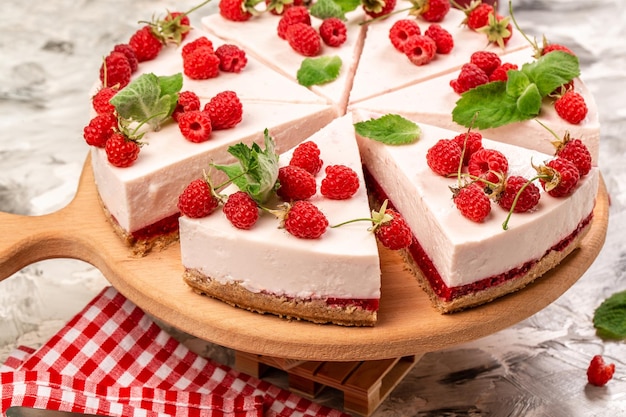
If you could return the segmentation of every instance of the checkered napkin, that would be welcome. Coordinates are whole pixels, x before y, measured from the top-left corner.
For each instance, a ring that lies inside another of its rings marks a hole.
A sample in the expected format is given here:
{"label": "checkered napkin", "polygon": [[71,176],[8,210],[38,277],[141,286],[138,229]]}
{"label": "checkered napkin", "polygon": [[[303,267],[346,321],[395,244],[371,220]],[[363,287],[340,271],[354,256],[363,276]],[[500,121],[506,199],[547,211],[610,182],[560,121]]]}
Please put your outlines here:
{"label": "checkered napkin", "polygon": [[105,289],[60,331],[38,350],[19,347],[0,368],[1,411],[3,416],[9,406],[19,405],[113,416],[165,416],[256,417],[311,416],[348,417],[348,415],[314,403],[264,381],[239,372],[193,353],[161,329],[140,309],[113,288]]}

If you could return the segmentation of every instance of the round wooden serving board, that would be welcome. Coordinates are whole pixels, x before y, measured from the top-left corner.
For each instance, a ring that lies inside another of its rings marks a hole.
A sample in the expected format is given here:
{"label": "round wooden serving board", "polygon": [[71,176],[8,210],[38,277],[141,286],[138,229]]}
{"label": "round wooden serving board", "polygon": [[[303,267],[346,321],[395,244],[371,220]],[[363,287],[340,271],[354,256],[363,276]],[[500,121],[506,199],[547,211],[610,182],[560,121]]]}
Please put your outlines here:
{"label": "round wooden serving board", "polygon": [[89,159],[85,163],[76,196],[68,206],[54,213],[34,217],[0,213],[0,281],[33,262],[54,258],[74,258],[89,262],[101,271],[115,288],[151,315],[199,338],[241,351],[288,359],[344,361],[386,359],[434,351],[485,336],[510,326],[536,313],[554,301],[579,279],[592,263],[603,246],[608,226],[608,197],[605,185],[601,182],[592,226],[581,247],[555,269],[521,291],[477,308],[449,315],[442,315],[433,309],[428,298],[411,275],[405,271],[398,255],[388,251],[382,253],[382,293],[378,324],[372,328],[352,328],[286,320],[274,316],[252,313],[194,293],[182,280],[183,267],[180,262],[179,245],[175,244],[158,253],[152,253],[142,258],[133,257],[111,228],[100,206]]}

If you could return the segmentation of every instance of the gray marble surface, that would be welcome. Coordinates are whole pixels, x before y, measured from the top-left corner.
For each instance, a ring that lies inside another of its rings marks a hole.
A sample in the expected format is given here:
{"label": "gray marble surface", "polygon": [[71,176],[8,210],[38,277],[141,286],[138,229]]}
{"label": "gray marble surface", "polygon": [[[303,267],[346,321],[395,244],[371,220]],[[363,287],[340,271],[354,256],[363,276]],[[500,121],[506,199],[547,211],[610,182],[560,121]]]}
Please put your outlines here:
{"label": "gray marble surface", "polygon": [[[596,97],[602,120],[600,166],[611,197],[609,228],[606,244],[594,264],[571,289],[553,304],[523,322],[485,338],[437,352],[427,353],[375,413],[374,417],[401,416],[549,416],[553,417],[614,416],[626,414],[626,343],[601,341],[596,335],[591,322],[595,308],[613,292],[626,289],[626,152],[626,142],[622,137],[626,127],[626,54],[622,41],[626,36],[626,3],[621,0],[598,0],[591,3],[573,0],[514,0],[517,19],[530,34],[547,34],[551,41],[567,43],[581,58],[583,78]],[[47,1],[2,0],[0,7],[0,134],[0,211],[36,215],[57,211],[73,197],[87,149],[82,138],[82,128],[88,121],[86,105],[99,63],[94,57],[105,55],[113,44],[126,41],[136,27],[136,22],[166,10],[186,10],[198,1],[53,0]],[[60,259],[32,264],[0,283],[0,362],[20,343],[36,347],[53,334],[108,283],[94,267],[79,261]],[[587,385],[585,371],[591,357],[598,353],[617,365],[614,379],[604,389]],[[196,351],[232,364],[232,352],[171,330]],[[318,399],[332,405],[341,404],[337,393],[327,392]],[[271,375],[276,383],[282,383],[281,375]],[[210,4],[203,12],[215,10],[216,4]]]}

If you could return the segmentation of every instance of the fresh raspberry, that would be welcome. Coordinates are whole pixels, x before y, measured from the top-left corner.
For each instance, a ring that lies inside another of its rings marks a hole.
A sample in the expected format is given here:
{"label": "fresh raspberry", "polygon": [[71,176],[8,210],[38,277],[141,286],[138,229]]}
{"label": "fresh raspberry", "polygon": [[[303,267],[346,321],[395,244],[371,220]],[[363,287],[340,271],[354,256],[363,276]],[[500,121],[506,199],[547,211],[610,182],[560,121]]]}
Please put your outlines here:
{"label": "fresh raspberry", "polygon": [[234,91],[227,90],[217,94],[206,103],[203,110],[208,113],[214,130],[220,130],[232,128],[242,121],[243,117],[243,106],[237,95]]}
{"label": "fresh raspberry", "polygon": [[419,66],[427,64],[436,56],[437,46],[433,39],[427,36],[421,35],[411,37],[407,40],[404,46],[404,53],[413,64]]}
{"label": "fresh raspberry", "polygon": [[389,31],[389,37],[392,44],[395,48],[397,50],[404,53],[404,46],[408,39],[414,36],[421,35],[421,30],[418,24],[415,20],[409,19],[400,19],[394,23],[391,27]]}
{"label": "fresh raspberry", "polygon": [[454,40],[452,35],[445,29],[440,25],[436,23],[432,23],[426,30],[424,34],[434,40],[436,45],[436,52],[440,54],[449,54],[452,50],[454,46]]}
{"label": "fresh raspberry", "polygon": [[156,58],[160,52],[163,46],[163,44],[153,32],[151,27],[147,25],[136,31],[131,37],[128,43],[134,52],[138,62],[142,62],[152,60]]}
{"label": "fresh raspberry", "polygon": [[443,176],[447,176],[458,171],[461,160],[462,149],[454,140],[448,139],[441,139],[427,150],[426,160],[428,165],[436,174]]}
{"label": "fresh raspberry", "polygon": [[116,95],[119,90],[117,88],[109,87],[101,87],[92,98],[92,105],[97,114],[114,113],[116,109],[109,101]]}
{"label": "fresh raspberry", "polygon": [[508,173],[508,161],[504,154],[499,151],[492,149],[482,148],[472,154],[468,163],[468,170],[469,174],[475,177],[482,178],[493,183],[497,183]]}
{"label": "fresh raspberry", "polygon": [[600,355],[595,355],[590,362],[589,366],[587,370],[587,378],[589,383],[593,385],[601,387],[606,385],[612,378],[614,374],[615,370],[615,364],[606,364],[603,357]]}
{"label": "fresh raspberry", "polygon": [[526,212],[536,207],[540,199],[540,190],[534,183],[530,182],[525,178],[520,176],[509,176],[505,181],[503,189],[498,196],[497,202],[503,209],[508,211],[512,208],[518,193],[520,194],[513,210],[513,212],[518,213]]}
{"label": "fresh raspberry", "polygon": [[278,196],[285,201],[302,200],[308,199],[316,193],[317,185],[314,176],[306,170],[295,166],[287,165],[279,169],[278,176],[278,180],[280,185],[276,192]]}
{"label": "fresh raspberry", "polygon": [[555,51],[559,51],[568,53],[575,56],[575,53],[569,48],[568,47],[561,44],[550,43],[548,44],[544,44],[543,48],[541,48],[540,54],[543,55]]}
{"label": "fresh raspberry", "polygon": [[251,196],[245,192],[241,191],[237,191],[229,196],[223,207],[223,212],[232,225],[239,229],[248,230],[252,228],[256,223],[259,217],[259,210],[257,204]]}
{"label": "fresh raspberry", "polygon": [[288,27],[292,25],[297,23],[301,23],[311,25],[311,17],[308,8],[305,6],[294,6],[285,11],[278,23],[277,28],[277,32],[278,36],[282,39],[287,39],[287,31]]}
{"label": "fresh raspberry", "polygon": [[198,110],[193,110],[191,111],[183,112],[178,117],[178,123],[179,129],[183,136],[189,141],[195,143],[200,143],[209,140],[213,129],[212,126],[211,119],[208,113]]}
{"label": "fresh raspberry", "polygon": [[304,23],[296,23],[289,26],[286,33],[287,40],[292,49],[304,56],[310,57],[318,55],[321,51],[321,39],[317,31],[311,26]]}
{"label": "fresh raspberry", "polygon": [[196,179],[189,183],[179,196],[177,206],[182,215],[192,218],[200,218],[205,217],[212,213],[219,205],[219,200],[215,196],[206,180],[202,179]]}
{"label": "fresh raspberry", "polygon": [[355,194],[359,187],[359,178],[355,171],[344,165],[328,165],[325,170],[326,176],[321,182],[320,190],[321,194],[327,198],[338,200],[342,200],[350,198]]}
{"label": "fresh raspberry", "polygon": [[303,6],[303,0],[265,0],[266,8],[272,14],[280,16],[284,14],[286,10],[295,6]]}
{"label": "fresh raspberry", "polygon": [[284,222],[284,228],[291,234],[299,238],[314,239],[321,237],[328,227],[328,221],[324,214],[315,205],[308,201],[300,200],[293,203],[286,215]]}
{"label": "fresh raspberry", "polygon": [[214,78],[219,75],[219,70],[220,60],[210,48],[196,48],[194,51],[187,55],[183,56],[183,70],[185,75],[192,79],[199,80]]}
{"label": "fresh raspberry", "polygon": [[108,161],[115,167],[129,167],[137,160],[140,150],[139,144],[135,141],[128,138],[124,135],[115,131],[106,142],[105,149]]}
{"label": "fresh raspberry", "polygon": [[556,157],[548,162],[545,166],[541,166],[537,168],[541,185],[548,194],[554,197],[564,197],[570,194],[574,189],[578,183],[580,176],[578,169],[572,162],[562,158]]}
{"label": "fresh raspberry", "polygon": [[480,85],[485,84],[489,82],[489,78],[483,70],[473,63],[467,63],[462,66],[460,73],[457,78],[450,81],[450,85],[457,94],[461,94]]}
{"label": "fresh raspberry", "polygon": [[323,162],[320,158],[320,151],[316,143],[311,141],[307,141],[300,144],[294,149],[289,165],[296,166],[304,169],[314,175],[316,175],[321,169]]}
{"label": "fresh raspberry", "polygon": [[375,0],[371,1],[364,1],[362,7],[366,14],[372,18],[376,18],[388,15],[393,11],[396,5],[396,0]]}
{"label": "fresh raspberry", "polygon": [[423,19],[428,22],[441,22],[445,17],[449,11],[451,7],[449,0],[427,0],[423,6],[420,14]]}
{"label": "fresh raspberry", "polygon": [[493,71],[489,77],[489,82],[498,81],[502,81],[506,82],[508,79],[508,70],[518,70],[518,65],[511,63],[504,63],[498,67]]}
{"label": "fresh raspberry", "polygon": [[83,128],[83,136],[87,144],[98,147],[104,147],[107,141],[115,131],[118,124],[118,118],[112,113],[104,113],[98,115],[91,119],[88,125]]}
{"label": "fresh raspberry", "polygon": [[453,200],[457,208],[463,216],[475,222],[480,223],[491,213],[491,202],[489,198],[485,193],[482,188],[475,183],[473,183],[454,191]]}
{"label": "fresh raspberry", "polygon": [[223,44],[216,49],[215,52],[220,61],[219,67],[221,71],[239,73],[247,65],[247,58],[245,52],[240,48],[231,44]]}
{"label": "fresh raspberry", "polygon": [[347,29],[345,23],[338,18],[332,17],[324,20],[319,28],[320,35],[324,43],[329,46],[334,47],[338,47],[345,43],[347,39]]}
{"label": "fresh raspberry", "polygon": [[453,140],[458,144],[461,149],[463,153],[463,164],[468,165],[471,156],[476,152],[482,148],[482,134],[478,132],[472,131],[470,132],[462,133],[454,137]]}
{"label": "fresh raspberry", "polygon": [[479,29],[487,25],[489,21],[489,16],[495,13],[495,9],[492,5],[485,3],[479,3],[477,6],[466,10],[466,18],[464,22],[470,29],[475,30]]}
{"label": "fresh raspberry", "polygon": [[184,40],[190,32],[191,27],[189,17],[185,13],[179,12],[168,12],[168,13],[161,23],[162,30],[167,37],[177,44]]}
{"label": "fresh raspberry", "polygon": [[501,59],[496,53],[488,51],[478,51],[473,53],[470,57],[470,62],[474,64],[480,68],[489,76],[493,73],[493,71],[501,65]]}
{"label": "fresh raspberry", "polygon": [[413,237],[411,230],[404,218],[396,211],[392,209],[386,209],[385,214],[391,217],[391,220],[381,223],[374,228],[375,235],[382,245],[392,250],[397,250],[407,248],[412,243]]}
{"label": "fresh raspberry", "polygon": [[131,67],[126,57],[123,53],[114,51],[106,56],[104,61],[100,68],[100,79],[104,87],[112,87],[116,86],[120,89],[126,86],[130,82],[131,76]]}
{"label": "fresh raspberry", "polygon": [[221,16],[228,20],[241,22],[249,20],[253,16],[254,10],[254,6],[250,4],[245,0],[220,0],[219,7],[219,11]]}
{"label": "fresh raspberry", "polygon": [[138,70],[138,61],[134,51],[128,44],[118,44],[114,46],[113,51],[120,52],[124,54],[128,60],[129,64],[131,68],[131,74]]}
{"label": "fresh raspberry", "polygon": [[557,113],[564,120],[572,124],[578,124],[584,120],[587,114],[588,110],[583,96],[574,90],[568,90],[555,101],[554,106]]}
{"label": "fresh raspberry", "polygon": [[214,47],[212,41],[205,36],[201,36],[192,41],[185,44],[182,48],[181,52],[181,56],[184,58],[192,53],[197,49],[202,48],[207,48],[214,53]]}
{"label": "fresh raspberry", "polygon": [[194,91],[183,91],[178,94],[178,99],[177,104],[172,114],[172,118],[176,121],[178,121],[178,118],[182,113],[196,110],[200,110],[201,103],[199,98]]}
{"label": "fresh raspberry", "polygon": [[490,15],[488,21],[487,25],[476,30],[476,32],[484,34],[487,38],[488,42],[497,45],[501,48],[504,48],[512,36],[513,32],[513,27],[508,16],[507,17],[497,14],[495,15]]}
{"label": "fresh raspberry", "polygon": [[557,143],[557,147],[555,155],[561,158],[566,159],[573,163],[577,168],[581,178],[588,174],[592,166],[592,157],[586,145],[581,140],[576,138],[572,139],[567,133],[562,141]]}

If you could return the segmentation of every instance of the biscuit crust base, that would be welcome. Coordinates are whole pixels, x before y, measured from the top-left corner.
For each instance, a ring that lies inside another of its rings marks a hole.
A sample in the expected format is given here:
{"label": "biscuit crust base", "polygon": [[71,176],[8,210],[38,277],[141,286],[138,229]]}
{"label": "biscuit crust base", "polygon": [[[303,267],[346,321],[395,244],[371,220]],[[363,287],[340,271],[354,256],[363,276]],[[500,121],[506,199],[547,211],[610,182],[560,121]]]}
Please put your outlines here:
{"label": "biscuit crust base", "polygon": [[590,229],[592,222],[591,220],[585,227],[580,230],[567,247],[560,250],[552,250],[546,254],[537,262],[524,274],[504,282],[502,284],[491,287],[469,294],[458,297],[449,301],[441,299],[434,291],[430,283],[407,250],[402,250],[402,256],[409,270],[416,278],[420,286],[428,295],[434,307],[441,313],[451,313],[488,303],[498,298],[517,291],[525,287],[555,267],[572,252],[580,247],[584,237]]}
{"label": "biscuit crust base", "polygon": [[377,312],[354,306],[337,306],[329,305],[325,300],[307,299],[298,299],[264,293],[254,293],[247,290],[237,283],[231,283],[223,284],[192,269],[187,269],[183,275],[183,279],[196,293],[218,299],[233,306],[264,314],[273,314],[289,320],[305,320],[320,324],[327,323],[346,326],[374,326],[377,319]]}

